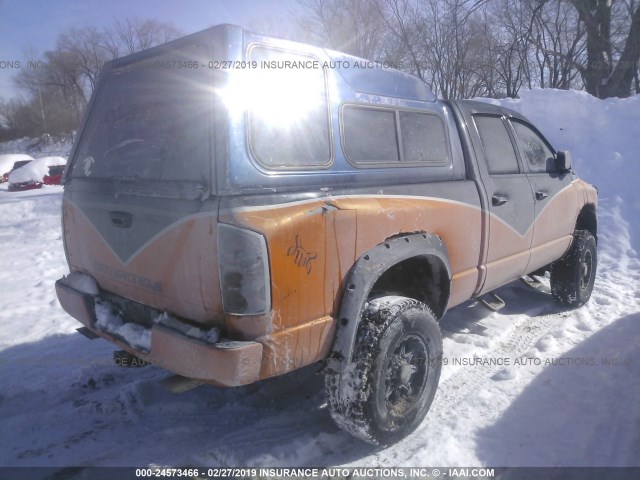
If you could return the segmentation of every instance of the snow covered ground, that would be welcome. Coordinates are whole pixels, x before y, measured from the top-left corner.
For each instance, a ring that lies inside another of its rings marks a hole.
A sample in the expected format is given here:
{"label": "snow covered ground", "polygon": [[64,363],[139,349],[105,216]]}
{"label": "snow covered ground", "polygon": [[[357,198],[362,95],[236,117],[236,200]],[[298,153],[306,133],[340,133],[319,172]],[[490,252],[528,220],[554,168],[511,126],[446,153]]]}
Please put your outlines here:
{"label": "snow covered ground", "polygon": [[[525,91],[522,101],[504,101],[532,118],[557,146],[572,149],[579,174],[600,186],[599,271],[591,303],[575,311],[561,311],[549,298],[516,282],[499,290],[508,307],[495,314],[472,302],[451,310],[442,322],[446,363],[438,393],[424,424],[406,440],[386,449],[377,449],[353,439],[333,425],[322,396],[322,379],[312,368],[248,387],[227,390],[207,385],[180,395],[169,394],[157,384],[167,374],[158,368],[122,369],[112,364],[112,346],[103,340],[90,341],[74,332],[79,325],[59,307],[52,283],[67,272],[60,232],[61,187],[44,187],[37,191],[9,193],[0,185],[0,243],[3,260],[0,281],[0,466],[192,465],[221,466],[437,466],[640,466],[640,261],[636,252],[640,228],[638,174],[640,99],[598,101],[579,92]],[[510,365],[483,365],[491,358]]]}

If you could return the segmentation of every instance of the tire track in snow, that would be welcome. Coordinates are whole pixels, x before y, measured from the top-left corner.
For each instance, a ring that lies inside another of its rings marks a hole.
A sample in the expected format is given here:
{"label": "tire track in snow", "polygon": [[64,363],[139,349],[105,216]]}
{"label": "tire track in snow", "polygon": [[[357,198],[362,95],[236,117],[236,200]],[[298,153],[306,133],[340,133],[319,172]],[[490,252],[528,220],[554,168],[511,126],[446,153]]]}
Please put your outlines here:
{"label": "tire track in snow", "polygon": [[[512,361],[518,358],[526,357],[526,353],[534,347],[535,343],[557,326],[567,314],[557,314],[520,318],[505,341],[499,342],[495,348],[478,352],[481,359],[490,362],[508,358]],[[494,364],[482,364],[467,368],[462,368],[439,386],[439,393],[430,412],[430,416],[444,418],[451,413],[452,409],[468,396],[478,391],[482,385],[495,381],[491,378],[506,367]],[[507,316],[504,321],[511,321]]]}

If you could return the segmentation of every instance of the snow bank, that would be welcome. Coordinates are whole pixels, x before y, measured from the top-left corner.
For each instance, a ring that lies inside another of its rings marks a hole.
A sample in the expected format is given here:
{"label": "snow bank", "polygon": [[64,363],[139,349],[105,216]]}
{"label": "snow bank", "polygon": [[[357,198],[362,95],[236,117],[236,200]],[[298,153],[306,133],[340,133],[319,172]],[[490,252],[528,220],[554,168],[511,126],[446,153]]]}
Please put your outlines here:
{"label": "snow bank", "polygon": [[44,176],[48,174],[49,166],[66,165],[66,159],[58,156],[50,156],[37,159],[22,167],[12,172],[9,177],[9,182],[14,184],[19,183],[33,181],[42,182]]}
{"label": "snow bank", "polygon": [[9,172],[13,167],[13,166],[16,161],[29,160],[33,160],[32,156],[25,154],[5,154],[0,156],[0,176],[4,174]]}
{"label": "snow bank", "polygon": [[[519,111],[532,121],[558,150],[571,150],[574,168],[580,177],[597,186],[601,198],[622,199],[622,215],[628,220],[640,218],[640,130],[640,95],[625,99],[612,98],[600,100],[582,91],[547,89],[521,90],[519,99],[477,99]],[[640,252],[640,222],[634,222],[630,225],[633,249]]]}

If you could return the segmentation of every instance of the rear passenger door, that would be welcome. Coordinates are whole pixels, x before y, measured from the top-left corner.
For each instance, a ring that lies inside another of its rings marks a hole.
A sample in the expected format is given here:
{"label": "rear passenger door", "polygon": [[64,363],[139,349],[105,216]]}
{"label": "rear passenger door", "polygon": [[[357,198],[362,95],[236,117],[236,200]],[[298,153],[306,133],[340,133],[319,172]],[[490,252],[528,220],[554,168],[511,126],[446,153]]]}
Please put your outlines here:
{"label": "rear passenger door", "polygon": [[531,249],[531,258],[526,272],[531,272],[544,266],[561,256],[568,247],[571,241],[576,216],[577,202],[575,189],[569,188],[572,182],[572,174],[567,172],[559,172],[556,167],[555,152],[543,136],[530,124],[521,119],[511,118],[510,122],[518,140],[522,160],[527,171],[527,175],[532,186],[535,204],[535,219]]}
{"label": "rear passenger door", "polygon": [[515,140],[505,117],[498,110],[495,114],[477,113],[472,115],[475,132],[470,132],[475,139],[475,149],[478,160],[479,172],[487,194],[488,220],[485,224],[488,228],[486,255],[484,263],[484,280],[479,293],[488,292],[522,275],[528,266],[534,216],[534,202],[530,183],[518,158]]}

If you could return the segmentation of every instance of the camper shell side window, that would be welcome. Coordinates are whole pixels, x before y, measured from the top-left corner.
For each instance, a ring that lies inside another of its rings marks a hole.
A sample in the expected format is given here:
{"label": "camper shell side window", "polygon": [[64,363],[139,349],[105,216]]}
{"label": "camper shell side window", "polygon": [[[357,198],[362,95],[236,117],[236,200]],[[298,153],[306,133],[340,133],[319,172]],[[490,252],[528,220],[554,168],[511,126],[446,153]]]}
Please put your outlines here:
{"label": "camper shell side window", "polygon": [[443,120],[435,113],[426,111],[373,105],[353,104],[346,104],[342,106],[341,125],[342,143],[346,159],[357,168],[384,166],[447,166],[451,161],[447,131]]}
{"label": "camper shell side window", "polygon": [[332,163],[331,127],[326,77],[322,62],[315,56],[259,44],[251,44],[248,49],[248,60],[256,67],[238,72],[241,89],[238,93],[247,113],[247,129],[249,149],[253,158],[263,167],[270,170],[291,170],[328,168]]}

